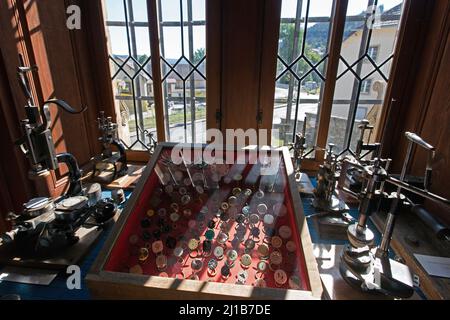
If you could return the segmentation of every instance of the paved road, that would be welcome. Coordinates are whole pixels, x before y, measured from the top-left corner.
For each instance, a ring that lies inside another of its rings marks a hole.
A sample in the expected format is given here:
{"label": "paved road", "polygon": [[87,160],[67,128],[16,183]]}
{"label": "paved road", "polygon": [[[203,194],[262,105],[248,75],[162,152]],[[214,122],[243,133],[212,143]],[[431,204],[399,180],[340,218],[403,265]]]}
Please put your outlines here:
{"label": "paved road", "polygon": [[[192,142],[191,131],[191,124],[187,123],[186,131],[183,125],[173,126],[170,130],[170,141],[177,142],[185,142],[185,135],[188,142]],[[317,103],[301,103],[299,107],[297,119],[302,120],[305,116],[306,113],[317,113],[318,105]],[[205,142],[206,138],[205,129],[206,131],[206,120],[197,120],[195,124],[196,128],[195,136],[196,136],[195,142],[200,143]],[[286,117],[286,104],[280,104],[275,106],[273,123],[277,124],[281,123],[281,119]],[[282,99],[287,97],[287,89],[281,88],[276,88],[276,99]],[[309,99],[319,99],[319,95],[309,95],[301,91],[300,100]],[[291,119],[295,120],[295,104],[292,110]],[[129,138],[133,143],[136,139],[136,134],[134,134]],[[149,129],[155,133],[156,129]],[[144,117],[148,114],[144,113]]]}

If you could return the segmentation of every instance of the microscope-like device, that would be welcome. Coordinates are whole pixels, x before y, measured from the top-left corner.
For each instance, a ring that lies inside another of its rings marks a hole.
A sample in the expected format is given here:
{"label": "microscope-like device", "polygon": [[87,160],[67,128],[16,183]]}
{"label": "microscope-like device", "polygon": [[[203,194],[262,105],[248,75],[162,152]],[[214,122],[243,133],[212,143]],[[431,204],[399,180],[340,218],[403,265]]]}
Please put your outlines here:
{"label": "microscope-like device", "polygon": [[311,181],[306,173],[301,172],[302,161],[315,150],[313,148],[309,151],[307,151],[306,134],[306,127],[307,119],[305,116],[303,124],[302,131],[295,134],[294,143],[289,143],[289,150],[293,150],[293,164],[296,182],[298,186],[298,189],[301,194],[311,194],[313,189]]}
{"label": "microscope-like device", "polygon": [[[367,165],[373,164],[374,159],[379,156],[381,145],[380,143],[370,143],[370,138],[374,128],[367,119],[362,119],[357,127],[360,131],[359,139],[357,140],[355,152],[349,150],[350,154],[345,157],[360,164]],[[351,165],[351,161],[342,161],[342,165],[341,172],[346,173],[340,175],[338,183],[338,189],[346,188],[357,193],[361,190],[364,179],[364,172],[358,168]],[[364,141],[367,134],[367,142]],[[389,167],[389,162],[386,166]]]}
{"label": "microscope-like device", "polygon": [[[406,265],[389,258],[389,247],[395,225],[399,205],[403,202],[410,202],[405,192],[450,206],[450,200],[430,192],[428,190],[431,183],[432,165],[435,149],[415,133],[406,132],[405,136],[409,141],[407,152],[399,179],[395,178],[386,171],[391,159],[384,159],[375,158],[371,164],[366,165],[347,159],[343,160],[362,172],[363,180],[362,187],[359,193],[354,195],[360,199],[358,223],[350,225],[347,231],[349,243],[342,251],[341,256],[340,272],[344,279],[351,285],[367,292],[383,294],[400,298],[410,297],[413,293],[413,278],[409,269]],[[422,147],[428,152],[428,159],[426,167],[423,188],[419,188],[406,183],[405,179],[414,145]],[[390,208],[388,212],[380,245],[374,246],[374,234],[369,228],[367,224],[369,217],[374,213],[380,210],[380,203],[386,199],[390,200]],[[397,188],[395,192],[387,194],[385,190],[385,184],[390,184]],[[348,188],[346,192],[353,193]]]}
{"label": "microscope-like device", "polygon": [[156,149],[157,145],[157,141],[156,141],[154,133],[150,131],[147,131],[146,133],[147,139],[148,137],[149,142],[147,143],[148,151],[151,157],[153,155]]}
{"label": "microscope-like device", "polygon": [[[117,133],[118,125],[112,122],[112,117],[106,117],[104,111],[101,111],[97,121],[98,121],[98,127],[101,133],[99,140],[102,144],[103,149],[101,155],[95,159],[94,169],[93,170],[93,180],[100,183],[110,183],[118,178],[127,174],[128,169],[126,152],[123,143],[118,138]],[[113,151],[113,145],[117,149],[117,153]]]}
{"label": "microscope-like device", "polygon": [[0,248],[20,252],[26,256],[49,256],[61,249],[77,242],[78,238],[75,234],[78,228],[90,220],[90,223],[99,225],[112,218],[116,211],[116,205],[108,200],[100,200],[98,194],[94,200],[90,194],[86,194],[81,182],[82,172],[79,168],[76,158],[70,153],[64,153],[56,154],[51,132],[51,124],[50,105],[54,104],[71,114],[78,114],[87,109],[77,111],[64,101],[54,99],[48,100],[40,107],[36,106],[33,100],[27,74],[38,70],[36,66],[25,67],[22,60],[18,69],[18,79],[27,101],[25,108],[27,118],[21,122],[24,135],[16,142],[30,162],[32,176],[46,176],[53,170],[59,169],[60,162],[66,164],[69,172],[69,186],[67,191],[58,198],[40,197],[34,198],[23,205],[23,211],[18,215],[10,213],[7,219],[12,225],[12,230],[0,236]]}

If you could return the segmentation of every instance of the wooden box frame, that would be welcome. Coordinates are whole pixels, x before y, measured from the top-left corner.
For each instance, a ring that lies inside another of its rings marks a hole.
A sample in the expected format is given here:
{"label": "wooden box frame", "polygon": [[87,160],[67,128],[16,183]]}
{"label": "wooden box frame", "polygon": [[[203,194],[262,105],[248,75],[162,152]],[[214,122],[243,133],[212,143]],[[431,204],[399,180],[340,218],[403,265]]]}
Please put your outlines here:
{"label": "wooden box frame", "polygon": [[[175,143],[160,143],[156,149],[154,154],[147,165],[136,188],[110,234],[104,246],[86,277],[86,281],[94,298],[118,299],[203,299],[292,299],[296,300],[309,299],[320,299],[322,294],[322,286],[316,260],[313,253],[313,248],[300,196],[297,190],[292,162],[285,159],[291,159],[287,148],[272,149],[272,152],[280,152],[284,159],[289,191],[292,201],[296,224],[305,260],[305,264],[309,282],[310,291],[272,288],[259,288],[247,285],[237,285],[233,284],[180,279],[106,271],[104,267],[113,248],[124,226],[132,212],[140,196],[146,181],[152,172],[163,148],[175,146]],[[232,150],[235,148],[225,148],[223,150]],[[195,145],[195,147],[202,147],[202,145]]]}

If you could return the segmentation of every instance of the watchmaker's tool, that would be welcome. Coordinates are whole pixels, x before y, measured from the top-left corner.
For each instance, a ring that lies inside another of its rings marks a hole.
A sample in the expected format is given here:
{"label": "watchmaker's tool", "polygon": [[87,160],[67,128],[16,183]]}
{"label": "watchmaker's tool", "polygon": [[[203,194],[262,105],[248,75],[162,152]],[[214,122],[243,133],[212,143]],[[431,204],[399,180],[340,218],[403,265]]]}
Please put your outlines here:
{"label": "watchmaker's tool", "polygon": [[157,141],[156,141],[154,133],[151,131],[147,131],[146,133],[146,137],[147,135],[149,141],[147,145],[150,155],[151,157],[154,153],[157,146]]}
{"label": "watchmaker's tool", "polygon": [[338,198],[335,189],[337,180],[339,176],[338,170],[339,164],[337,157],[333,152],[334,144],[330,143],[324,163],[320,165],[317,177],[317,186],[314,192],[314,198],[312,202],[313,207],[317,210],[333,213],[348,212],[349,208],[343,201]]}
{"label": "watchmaker's tool", "polygon": [[[379,143],[370,143],[370,139],[374,126],[373,127],[367,119],[363,119],[358,126],[360,132],[360,136],[356,144],[356,148],[354,153],[349,149],[350,155],[345,156],[348,158],[355,161],[360,164],[365,165],[373,164],[373,159],[379,155],[381,144]],[[363,181],[364,181],[363,172],[358,168],[351,165],[351,162],[342,162],[341,171],[346,174],[341,174],[338,183],[338,188],[341,189],[345,187],[357,193],[361,190]],[[365,136],[368,131],[368,135],[367,142],[365,142]]]}
{"label": "watchmaker's tool", "polygon": [[301,171],[301,165],[303,160],[314,151],[314,147],[308,152],[304,152],[307,150],[306,137],[306,125],[307,121],[306,116],[303,123],[302,133],[296,133],[294,143],[290,143],[289,146],[290,146],[289,150],[293,150],[293,160],[295,176],[296,181],[298,185],[299,192],[303,194],[313,194],[313,186],[307,174],[302,172]]}
{"label": "watchmaker's tool", "polygon": [[[427,191],[430,184],[432,171],[431,164],[434,154],[434,147],[427,143],[414,133],[406,132],[405,135],[409,143],[400,177],[400,179],[396,179],[381,166],[382,162],[389,163],[376,158],[373,165],[365,166],[355,163],[351,163],[364,172],[365,183],[359,195],[360,199],[359,216],[358,222],[348,228],[348,238],[351,244],[346,246],[342,252],[340,270],[343,277],[348,283],[365,291],[405,298],[410,297],[413,293],[413,278],[407,266],[388,257],[390,243],[394,229],[398,206],[401,200],[407,198],[400,193],[405,190],[421,197],[450,206],[450,200]],[[388,196],[384,191],[385,182],[397,186],[397,191],[388,197],[393,199],[385,224],[381,243],[374,248],[374,238],[373,233],[367,226],[367,220],[370,215],[378,210],[380,201]],[[414,144],[421,146],[427,150],[429,154],[426,170],[423,189],[412,186],[404,181],[410,160]]]}
{"label": "watchmaker's tool", "polygon": [[[27,119],[22,121],[24,136],[16,142],[30,161],[31,165],[31,173],[35,176],[48,175],[50,170],[55,170],[59,167],[59,163],[66,163],[69,173],[69,188],[64,194],[56,198],[38,197],[32,199],[23,205],[23,210],[18,215],[11,213],[8,218],[13,228],[0,236],[0,256],[3,263],[18,263],[30,259],[35,263],[45,263],[51,257],[58,256],[58,261],[63,259],[69,248],[80,240],[77,232],[82,227],[101,227],[112,218],[116,211],[116,206],[110,199],[99,200],[100,186],[83,189],[81,180],[82,173],[74,156],[69,153],[56,154],[51,132],[51,118],[49,106],[53,104],[72,114],[78,114],[87,108],[77,112],[72,107],[62,100],[47,100],[41,108],[35,106],[26,73],[37,71],[37,67],[27,67],[19,66],[18,71],[19,83],[27,99],[27,104],[25,108]],[[68,264],[74,264],[75,256],[80,257],[80,253],[87,248],[87,242],[91,242],[96,238],[91,235],[90,240],[85,240],[78,253],[67,258]]]}
{"label": "watchmaker's tool", "polygon": [[16,143],[27,157],[30,161],[32,175],[44,175],[48,174],[49,170],[55,170],[59,167],[59,163],[65,163],[69,170],[69,175],[70,185],[66,195],[72,196],[80,194],[82,190],[80,178],[82,173],[74,156],[69,153],[56,154],[51,132],[50,128],[51,124],[50,105],[54,104],[71,114],[78,114],[86,110],[86,107],[79,111],[75,110],[63,100],[51,99],[46,101],[41,108],[35,105],[26,73],[37,71],[37,66],[28,67],[20,66],[18,69],[18,75],[19,83],[27,99],[27,103],[25,107],[27,118],[22,121],[22,127],[24,134]]}

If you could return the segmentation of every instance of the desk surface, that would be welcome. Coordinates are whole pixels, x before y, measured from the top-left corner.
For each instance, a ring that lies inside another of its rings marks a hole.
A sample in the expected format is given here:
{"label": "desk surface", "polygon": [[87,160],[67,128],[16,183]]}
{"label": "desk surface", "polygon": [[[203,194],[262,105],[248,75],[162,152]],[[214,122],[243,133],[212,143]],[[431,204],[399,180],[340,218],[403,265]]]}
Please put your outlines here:
{"label": "desk surface", "polygon": [[[80,290],[69,290],[66,284],[68,275],[64,272],[60,272],[50,285],[34,285],[11,282],[1,280],[1,268],[0,271],[0,296],[12,294],[19,295],[24,300],[83,300],[90,299],[91,296],[84,279],[108,236],[111,229],[104,231],[99,237],[97,241],[93,246],[90,251],[82,261],[80,267],[82,281]],[[110,191],[104,191],[102,195],[104,198],[112,196]],[[131,194],[130,192],[126,192],[127,199]]]}
{"label": "desk surface", "polygon": [[[61,271],[49,286],[24,284],[4,281],[0,280],[0,296],[10,294],[16,294],[25,300],[81,300],[92,299],[84,279],[110,232],[106,230],[99,238],[97,242],[82,262],[80,266],[82,277],[81,290],[69,290],[66,285],[68,275]],[[315,245],[315,251],[320,253],[317,257],[323,285],[325,290],[327,290],[329,298],[334,299],[373,299],[374,296],[362,293],[350,287],[340,276],[337,255],[339,255],[340,249],[348,241],[344,240],[333,240],[321,238],[313,220],[308,218],[308,224],[312,240]],[[307,216],[314,213],[314,209],[311,205],[311,198],[302,198],[305,216]],[[357,209],[352,209],[350,213],[355,217],[357,214]],[[106,191],[102,193],[104,197],[110,197],[110,192]],[[329,259],[333,258],[333,267],[330,267]],[[379,241],[380,234],[376,232],[376,241]],[[372,230],[377,230],[372,224]],[[127,198],[131,195],[127,192]],[[326,264],[324,259],[329,260]]]}

